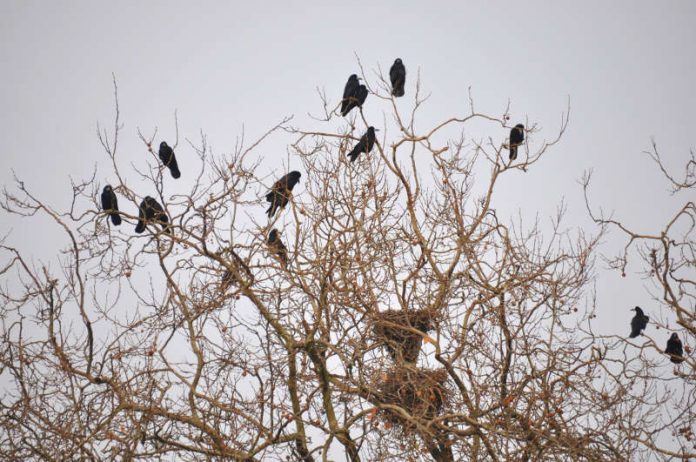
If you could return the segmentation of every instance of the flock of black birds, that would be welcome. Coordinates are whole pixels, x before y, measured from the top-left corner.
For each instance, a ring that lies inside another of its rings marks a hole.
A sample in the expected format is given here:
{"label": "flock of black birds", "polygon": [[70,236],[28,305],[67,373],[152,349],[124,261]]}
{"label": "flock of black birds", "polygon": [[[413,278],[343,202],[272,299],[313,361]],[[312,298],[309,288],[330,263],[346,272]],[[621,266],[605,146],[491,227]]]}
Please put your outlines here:
{"label": "flock of black birds", "polygon": [[[683,349],[681,341],[676,333],[672,333],[668,341],[664,353],[670,355],[670,361],[676,364],[678,364],[684,361],[683,353]],[[635,338],[642,334],[642,331],[645,330],[649,321],[649,317],[643,313],[643,310],[637,306],[630,311],[635,311],[636,313],[631,321],[631,332],[628,338]]]}
{"label": "flock of black birds", "polygon": [[[274,183],[265,200],[270,203],[266,213],[271,218],[288,204],[294,188],[301,178],[301,172],[291,171]],[[135,233],[144,233],[148,221],[160,225],[165,233],[172,235],[168,217],[162,206],[152,197],[146,195],[139,207],[139,219],[135,229]],[[340,108],[341,115],[345,117],[355,107],[362,108],[368,95],[367,87],[360,83],[360,78],[355,74],[351,74],[345,86]],[[406,69],[401,59],[397,58],[391,67],[389,74],[392,87],[391,94],[395,97],[405,96]],[[110,218],[113,225],[117,226],[121,224],[117,197],[110,185],[106,185],[101,195],[101,204],[104,211]],[[376,139],[374,126],[369,126],[367,131],[347,155],[351,162],[355,162],[361,153],[369,154],[374,146]],[[280,232],[274,227],[269,234],[266,241],[269,250],[280,259],[285,268],[288,262],[288,250],[280,238]],[[161,141],[158,154],[163,165],[169,169],[173,178],[178,179],[181,175],[174,151],[166,142]],[[509,161],[517,160],[518,147],[524,143],[524,124],[517,124],[511,129],[509,139]],[[678,364],[684,361],[682,344],[677,334],[672,332],[664,352],[669,355],[672,362]],[[647,326],[649,319],[637,305],[632,311],[637,312],[631,321],[631,329],[630,338],[637,338]]]}

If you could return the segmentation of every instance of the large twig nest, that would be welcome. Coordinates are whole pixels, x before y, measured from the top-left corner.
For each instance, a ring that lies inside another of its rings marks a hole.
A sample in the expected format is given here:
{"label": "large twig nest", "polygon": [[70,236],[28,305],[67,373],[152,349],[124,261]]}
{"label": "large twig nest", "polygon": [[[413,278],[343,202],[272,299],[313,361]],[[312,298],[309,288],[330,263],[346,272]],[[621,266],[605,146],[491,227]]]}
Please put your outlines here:
{"label": "large twig nest", "polygon": [[390,310],[372,313],[372,325],[373,331],[378,341],[384,344],[393,360],[399,362],[415,363],[420,352],[424,335],[429,331],[433,330],[440,315],[436,311],[429,309],[408,311],[400,310]]}
{"label": "large twig nest", "polygon": [[448,375],[446,369],[420,369],[407,366],[397,366],[388,372],[382,372],[375,387],[377,391],[372,397],[379,403],[397,406],[406,411],[406,415],[397,409],[384,409],[379,413],[385,421],[392,425],[397,425],[405,431],[410,431],[415,425],[415,421],[407,415],[417,419],[431,420],[438,415],[447,404],[448,400],[448,393],[446,385]]}

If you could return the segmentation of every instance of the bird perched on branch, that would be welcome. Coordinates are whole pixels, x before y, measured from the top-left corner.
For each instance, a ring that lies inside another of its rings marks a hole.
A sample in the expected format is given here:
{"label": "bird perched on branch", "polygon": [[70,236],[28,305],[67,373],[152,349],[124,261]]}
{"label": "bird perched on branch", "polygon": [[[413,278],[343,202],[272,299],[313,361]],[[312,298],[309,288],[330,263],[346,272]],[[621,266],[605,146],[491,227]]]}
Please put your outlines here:
{"label": "bird perched on branch", "polygon": [[668,341],[666,346],[665,353],[670,355],[670,361],[676,364],[678,364],[684,361],[683,354],[683,350],[682,343],[677,334],[678,333],[672,333]]}
{"label": "bird perched on branch", "polygon": [[524,124],[518,124],[512,128],[510,134],[509,149],[510,151],[509,158],[511,161],[517,159],[517,152],[518,148],[524,141]]}
{"label": "bird perched on branch", "polygon": [[405,92],[404,88],[405,84],[406,75],[406,71],[401,59],[397,58],[391,67],[390,72],[390,78],[392,86],[392,95],[396,97],[404,96]]}
{"label": "bird perched on branch", "polygon": [[266,196],[266,201],[270,203],[269,207],[266,212],[271,219],[276,212],[276,211],[286,206],[292,194],[292,190],[299,181],[301,176],[301,173],[297,171],[292,171],[275,182],[270,191]]}
{"label": "bird perched on branch", "polygon": [[628,337],[633,338],[638,337],[647,326],[647,324],[649,321],[649,317],[645,315],[643,311],[640,307],[636,306],[635,308],[631,310],[636,312],[635,316],[631,319],[631,333]]}
{"label": "bird perched on branch", "polygon": [[166,233],[171,234],[171,228],[169,224],[169,220],[162,206],[153,198],[149,196],[146,196],[141,203],[139,207],[139,220],[136,226],[135,231],[136,233],[140,233],[144,232],[147,222],[153,222],[159,224]]}
{"label": "bird perched on branch", "polygon": [[375,142],[375,131],[374,127],[370,126],[366,132],[348,155],[350,158],[351,162],[354,162],[361,153],[367,153],[371,152]]}
{"label": "bird perched on branch", "polygon": [[280,234],[277,229],[274,228],[268,235],[267,244],[271,252],[279,258],[284,266],[286,266],[288,261],[288,255],[286,246],[283,243],[280,238]]}
{"label": "bird perched on branch", "polygon": [[352,94],[347,97],[347,102],[346,106],[342,110],[342,115],[345,116],[355,107],[362,107],[368,95],[368,91],[365,85],[360,84],[355,90]]}
{"label": "bird perched on branch", "polygon": [[167,143],[163,141],[160,145],[159,150],[159,157],[162,162],[164,166],[168,167],[173,178],[178,179],[181,175],[178,166],[177,160],[173,150]]}
{"label": "bird perched on branch", "polygon": [[359,85],[359,79],[356,74],[351,74],[344,88],[343,97],[341,105],[341,113],[344,117],[348,113],[349,109],[348,108],[351,98],[356,96]]}
{"label": "bird perched on branch", "polygon": [[122,221],[119,212],[117,197],[114,192],[110,185],[106,185],[103,189],[103,191],[101,194],[101,205],[103,210],[108,213],[111,219],[112,223],[116,226],[120,225]]}

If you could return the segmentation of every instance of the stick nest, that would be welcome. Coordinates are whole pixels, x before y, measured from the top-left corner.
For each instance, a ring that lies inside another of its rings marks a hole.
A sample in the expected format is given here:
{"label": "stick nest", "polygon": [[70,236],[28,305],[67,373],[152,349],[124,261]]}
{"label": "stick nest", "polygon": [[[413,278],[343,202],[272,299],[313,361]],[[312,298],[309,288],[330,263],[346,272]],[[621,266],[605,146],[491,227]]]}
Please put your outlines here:
{"label": "stick nest", "polygon": [[[417,419],[431,420],[438,415],[448,403],[448,393],[446,385],[448,374],[444,368],[436,369],[421,369],[405,366],[396,366],[391,371],[382,373],[376,388],[378,390],[373,397],[378,403],[398,406]],[[409,431],[414,428],[415,422],[398,411],[391,409],[384,409],[379,413],[387,423],[398,426],[405,431]]]}
{"label": "stick nest", "polygon": [[[378,341],[384,345],[395,362],[402,362],[415,363],[420,352],[424,334],[434,329],[435,325],[439,318],[438,313],[433,310],[424,309],[415,311],[393,310],[372,313],[372,329]],[[422,334],[413,331],[413,329],[422,332]]]}

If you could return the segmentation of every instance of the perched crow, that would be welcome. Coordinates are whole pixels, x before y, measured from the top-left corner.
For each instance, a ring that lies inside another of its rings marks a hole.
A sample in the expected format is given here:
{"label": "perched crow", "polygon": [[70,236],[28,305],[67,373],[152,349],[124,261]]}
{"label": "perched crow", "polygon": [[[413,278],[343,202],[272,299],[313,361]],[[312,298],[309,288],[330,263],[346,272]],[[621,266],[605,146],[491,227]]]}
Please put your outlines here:
{"label": "perched crow", "polygon": [[267,244],[272,253],[279,257],[283,265],[286,266],[288,261],[288,256],[286,247],[280,239],[280,235],[277,229],[273,229],[270,233],[267,240]]}
{"label": "perched crow", "polygon": [[638,337],[646,327],[649,321],[649,317],[645,315],[640,307],[636,306],[636,307],[630,311],[636,311],[635,315],[631,321],[631,333],[629,337],[632,338]]}
{"label": "perched crow", "polygon": [[355,97],[357,90],[359,86],[359,79],[356,74],[351,74],[345,86],[341,106],[341,113],[344,117],[348,113],[349,109],[347,109],[351,98]]}
{"label": "perched crow", "polygon": [[139,207],[139,219],[134,232],[139,233],[145,232],[146,222],[154,222],[161,225],[163,230],[167,233],[171,235],[171,229],[168,218],[162,206],[153,198],[149,196],[146,196],[141,203]]}
{"label": "perched crow", "polygon": [[392,86],[392,95],[396,97],[404,96],[405,93],[404,88],[406,76],[406,71],[401,59],[397,58],[393,64],[390,70],[390,78]]}
{"label": "perched crow", "polygon": [[682,344],[677,334],[678,333],[672,333],[668,341],[666,346],[665,353],[670,355],[670,359],[672,363],[678,364],[684,361],[683,354],[683,349]]}
{"label": "perched crow", "polygon": [[375,142],[375,131],[374,127],[370,126],[366,132],[348,155],[353,163],[362,152],[368,153],[371,152]]}
{"label": "perched crow", "polygon": [[510,136],[509,147],[510,151],[509,158],[511,161],[517,159],[517,153],[518,147],[523,143],[524,139],[524,124],[518,124],[511,129]]}
{"label": "perched crow", "polygon": [[301,173],[297,171],[291,171],[290,173],[284,176],[273,185],[271,191],[266,196],[266,201],[271,203],[266,212],[270,218],[275,214],[277,210],[286,206],[292,193],[292,190],[299,181]]}
{"label": "perched crow", "polygon": [[362,107],[362,106],[366,99],[368,94],[368,91],[365,85],[359,85],[355,91],[353,95],[348,98],[348,103],[344,111],[342,111],[342,115],[345,116],[355,107]]}
{"label": "perched crow", "polygon": [[[230,249],[233,262],[232,263],[239,273],[245,275],[251,285],[254,281],[254,277],[246,263],[240,258],[234,250]],[[226,291],[230,285],[235,285],[240,284],[240,280],[229,270],[225,269],[222,278],[220,286],[222,291]]]}
{"label": "perched crow", "polygon": [[119,212],[117,198],[110,185],[106,185],[103,190],[101,197],[101,202],[102,208],[105,212],[109,213],[113,225],[117,226],[121,224],[121,218],[118,212]]}
{"label": "perched crow", "polygon": [[176,179],[181,176],[178,166],[177,160],[173,150],[167,143],[163,141],[160,145],[159,150],[159,157],[165,166],[169,168],[171,173],[172,177]]}

